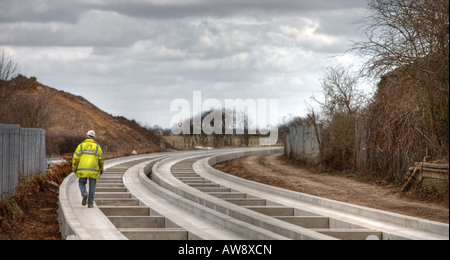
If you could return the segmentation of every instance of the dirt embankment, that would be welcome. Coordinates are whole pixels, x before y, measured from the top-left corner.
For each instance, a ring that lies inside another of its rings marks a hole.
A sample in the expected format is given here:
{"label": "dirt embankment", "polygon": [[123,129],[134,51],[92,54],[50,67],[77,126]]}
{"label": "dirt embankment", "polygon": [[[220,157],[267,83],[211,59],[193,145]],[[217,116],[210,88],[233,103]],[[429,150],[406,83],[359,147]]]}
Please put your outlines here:
{"label": "dirt embankment", "polygon": [[274,155],[256,156],[247,157],[232,161],[222,163],[215,166],[217,169],[239,177],[274,186],[308,194],[358,205],[392,212],[422,218],[445,223],[449,223],[449,208],[448,193],[441,198],[421,197],[416,194],[407,194],[400,191],[402,187],[384,182],[367,181],[353,175],[342,175],[322,173],[314,173],[308,170],[291,165],[279,154]]}
{"label": "dirt embankment", "polygon": [[57,218],[59,186],[67,175],[71,173],[71,163],[67,163],[63,165],[54,167],[45,175],[38,175],[31,179],[21,180],[17,188],[15,193],[8,198],[0,201],[0,240],[60,240],[62,239]]}
{"label": "dirt embankment", "polygon": [[[114,116],[102,110],[85,98],[52,88],[39,83],[35,77],[28,78],[20,75],[9,81],[3,82],[5,89],[9,90],[11,95],[4,103],[0,112],[0,123],[7,124],[19,124],[23,127],[40,128],[46,129],[47,155],[59,155],[73,152],[80,141],[76,137],[85,138],[88,130],[94,129],[103,150],[108,158],[132,154],[133,149],[139,153],[150,153],[160,151],[161,137],[139,125],[136,121],[120,116]],[[75,147],[67,147],[71,140]]]}

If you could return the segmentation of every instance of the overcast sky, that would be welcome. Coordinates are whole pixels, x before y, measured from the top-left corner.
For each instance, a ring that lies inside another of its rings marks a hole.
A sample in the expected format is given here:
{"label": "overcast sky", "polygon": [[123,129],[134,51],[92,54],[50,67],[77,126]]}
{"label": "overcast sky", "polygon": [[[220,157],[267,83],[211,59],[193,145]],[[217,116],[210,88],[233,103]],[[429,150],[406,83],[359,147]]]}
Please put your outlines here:
{"label": "overcast sky", "polygon": [[116,116],[124,116],[144,124],[170,127],[170,120],[177,113],[169,111],[172,100],[182,98],[192,102],[194,91],[202,91],[202,99],[213,98],[222,101],[226,99],[279,99],[279,118],[290,114],[302,116],[306,114],[305,105],[313,94],[318,96],[321,91],[320,78],[329,65],[358,63],[358,59],[350,54],[343,55],[349,48],[352,40],[358,40],[361,36],[354,23],[366,15],[366,0],[157,0],[0,0],[0,49],[6,50],[20,65],[20,73],[28,77],[35,76],[40,83],[61,90],[83,96],[103,110]]}

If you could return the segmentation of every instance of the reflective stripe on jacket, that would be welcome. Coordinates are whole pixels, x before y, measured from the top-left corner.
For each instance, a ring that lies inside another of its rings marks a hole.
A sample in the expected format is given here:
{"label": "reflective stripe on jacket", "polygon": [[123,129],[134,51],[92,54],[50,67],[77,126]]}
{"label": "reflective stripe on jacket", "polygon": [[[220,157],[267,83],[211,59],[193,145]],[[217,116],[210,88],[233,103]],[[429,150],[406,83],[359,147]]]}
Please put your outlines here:
{"label": "reflective stripe on jacket", "polygon": [[87,139],[78,146],[73,156],[72,169],[76,173],[78,178],[90,178],[99,179],[101,174],[103,171],[104,161],[103,152],[99,144],[93,139]]}

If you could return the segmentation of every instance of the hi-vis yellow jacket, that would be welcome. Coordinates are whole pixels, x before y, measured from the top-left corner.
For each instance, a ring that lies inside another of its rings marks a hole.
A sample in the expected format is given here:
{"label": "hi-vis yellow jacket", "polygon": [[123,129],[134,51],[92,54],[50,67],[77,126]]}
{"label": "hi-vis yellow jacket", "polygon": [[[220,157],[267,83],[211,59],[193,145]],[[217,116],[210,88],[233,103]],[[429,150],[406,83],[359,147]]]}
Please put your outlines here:
{"label": "hi-vis yellow jacket", "polygon": [[72,166],[72,170],[76,173],[78,178],[90,178],[99,179],[102,172],[103,172],[104,162],[103,152],[99,144],[93,139],[87,139],[78,146],[73,156]]}

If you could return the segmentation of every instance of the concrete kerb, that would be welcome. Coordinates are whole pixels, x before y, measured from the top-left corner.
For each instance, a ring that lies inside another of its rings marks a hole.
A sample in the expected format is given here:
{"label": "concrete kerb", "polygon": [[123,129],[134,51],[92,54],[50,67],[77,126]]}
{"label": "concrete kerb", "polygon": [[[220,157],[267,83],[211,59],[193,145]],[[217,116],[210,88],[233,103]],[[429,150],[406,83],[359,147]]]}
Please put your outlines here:
{"label": "concrete kerb", "polygon": [[83,228],[80,223],[76,217],[69,201],[67,192],[69,183],[72,183],[77,178],[75,172],[66,177],[60,186],[59,199],[58,220],[60,227],[60,231],[63,239],[74,240],[88,240],[92,239],[88,232]]}
{"label": "concrete kerb", "polygon": [[200,162],[207,171],[220,177],[234,181],[238,181],[246,186],[269,191],[273,193],[322,207],[325,207],[345,212],[394,224],[407,228],[417,229],[422,231],[444,236],[449,237],[449,225],[444,223],[436,222],[385,211],[364,207],[314,196],[297,192],[287,190],[240,178],[227,174],[213,168],[212,165],[231,160],[251,155],[249,152],[239,152],[237,153],[230,153],[222,155],[218,155],[205,159]]}
{"label": "concrete kerb", "polygon": [[[58,213],[58,221],[62,238],[69,240],[91,240],[104,238],[105,239],[127,239],[118,230],[112,234],[102,234],[100,230],[98,234],[94,235],[86,229],[77,216],[74,207],[76,202],[71,201],[69,191],[70,193],[70,185],[78,185],[73,183],[78,181],[75,173],[72,173],[65,178],[59,189],[59,197],[58,202],[59,206]],[[105,161],[104,169],[106,170],[118,164],[125,162],[129,162],[142,159],[146,157],[152,157],[157,155],[155,154],[148,154],[144,155],[132,156],[118,158]],[[97,207],[89,211],[89,214],[93,214],[92,219],[97,219],[101,220],[105,217]],[[100,237],[96,236],[100,233]]]}

